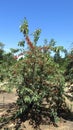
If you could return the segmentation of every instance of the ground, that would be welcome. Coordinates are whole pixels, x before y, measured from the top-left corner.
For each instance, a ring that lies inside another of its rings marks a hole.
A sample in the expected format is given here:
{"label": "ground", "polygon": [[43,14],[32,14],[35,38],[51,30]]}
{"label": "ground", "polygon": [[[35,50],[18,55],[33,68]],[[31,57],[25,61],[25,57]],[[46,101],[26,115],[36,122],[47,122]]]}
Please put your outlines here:
{"label": "ground", "polygon": [[[17,97],[16,92],[14,91],[10,93],[9,93],[2,91],[0,93],[0,117],[8,117],[14,113],[16,111],[17,107],[16,108],[15,104]],[[44,122],[41,124],[40,125],[37,129],[38,130],[73,130],[73,108],[71,109],[72,113],[70,115],[66,115],[66,116],[65,118],[61,118],[58,124],[56,124],[58,125],[54,127],[51,123],[50,126],[47,120],[47,123]],[[22,122],[20,129],[15,127],[16,123],[15,125],[15,122],[11,121],[12,122],[8,122],[8,120],[4,121],[6,122],[4,123],[0,121],[0,129],[3,130],[35,130],[29,119],[28,119],[24,122]],[[71,102],[68,98],[66,98],[67,102],[67,106],[69,104],[70,106],[70,102],[72,104],[71,107],[73,104],[72,100]]]}

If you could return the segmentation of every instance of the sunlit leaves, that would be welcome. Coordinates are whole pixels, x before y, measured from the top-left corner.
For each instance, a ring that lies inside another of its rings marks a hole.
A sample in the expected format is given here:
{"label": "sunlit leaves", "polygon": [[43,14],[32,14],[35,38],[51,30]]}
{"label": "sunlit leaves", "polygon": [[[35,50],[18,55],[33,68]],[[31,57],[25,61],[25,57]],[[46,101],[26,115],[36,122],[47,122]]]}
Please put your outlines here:
{"label": "sunlit leaves", "polygon": [[11,53],[13,54],[19,51],[19,49],[10,48]]}
{"label": "sunlit leaves", "polygon": [[20,30],[24,35],[24,36],[28,35],[29,31],[28,27],[28,23],[26,19],[27,18],[25,18],[21,26],[20,25]]}
{"label": "sunlit leaves", "polygon": [[18,46],[23,47],[24,47],[25,43],[25,41],[20,41],[19,43],[18,41]]}
{"label": "sunlit leaves", "polygon": [[35,46],[40,36],[41,30],[42,29],[38,29],[33,33],[34,39],[34,44]]}

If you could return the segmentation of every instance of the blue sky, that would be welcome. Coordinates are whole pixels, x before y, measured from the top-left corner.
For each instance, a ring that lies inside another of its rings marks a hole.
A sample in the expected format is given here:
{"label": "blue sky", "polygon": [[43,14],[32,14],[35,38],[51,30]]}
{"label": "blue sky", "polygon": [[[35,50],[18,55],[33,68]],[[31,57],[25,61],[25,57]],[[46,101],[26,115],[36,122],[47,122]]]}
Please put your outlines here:
{"label": "blue sky", "polygon": [[35,29],[40,28],[41,28],[42,32],[39,40],[39,44],[42,45],[45,38],[49,39],[48,40],[48,41],[52,38],[54,38],[57,43],[57,45],[61,45],[68,49],[70,48],[71,44],[73,41],[73,0],[0,0],[0,42],[3,42],[5,45],[5,49],[7,50],[10,48],[17,48],[17,43],[20,41],[24,39],[24,38],[21,32],[20,34],[19,26],[22,24],[24,17],[26,17],[28,21],[29,25],[30,33],[32,33]]}

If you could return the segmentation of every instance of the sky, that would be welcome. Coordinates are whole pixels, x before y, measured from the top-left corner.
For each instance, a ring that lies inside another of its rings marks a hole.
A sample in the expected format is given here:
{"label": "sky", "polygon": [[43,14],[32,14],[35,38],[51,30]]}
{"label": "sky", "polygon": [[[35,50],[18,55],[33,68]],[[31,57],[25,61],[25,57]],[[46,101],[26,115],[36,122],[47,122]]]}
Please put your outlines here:
{"label": "sky", "polygon": [[73,0],[0,0],[0,42],[1,42],[5,44],[5,50],[8,51],[10,47],[11,48],[17,48],[17,45],[19,41],[24,40],[23,34],[20,31],[19,27],[22,23],[24,19],[25,16],[28,21],[29,26],[30,34],[34,32],[37,28],[40,28],[42,30],[39,41],[37,42],[41,45],[43,45],[44,41],[44,39],[47,39],[49,42],[52,38],[56,41],[56,45],[63,46],[64,46],[64,48],[68,49],[72,46],[73,38]]}

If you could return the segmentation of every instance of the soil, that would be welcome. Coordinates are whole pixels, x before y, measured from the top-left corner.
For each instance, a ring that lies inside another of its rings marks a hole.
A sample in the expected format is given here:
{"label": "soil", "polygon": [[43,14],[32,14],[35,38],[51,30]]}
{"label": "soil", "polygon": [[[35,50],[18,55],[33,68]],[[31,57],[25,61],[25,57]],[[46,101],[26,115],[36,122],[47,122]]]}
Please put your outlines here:
{"label": "soil", "polygon": [[[48,120],[45,124],[45,120],[44,122],[40,124],[38,128],[33,128],[33,126],[28,118],[26,121],[25,121],[21,123],[21,125],[20,129],[16,125],[18,121],[5,121],[4,123],[0,121],[0,130],[69,130],[73,130],[73,110],[72,112],[69,116],[69,114],[65,116],[64,117],[66,118],[61,118],[57,125],[55,127],[53,124],[49,124]],[[17,109],[16,104],[15,105],[17,97],[16,92],[9,93],[5,92],[1,92],[0,95],[0,117],[8,117],[12,115]]]}

